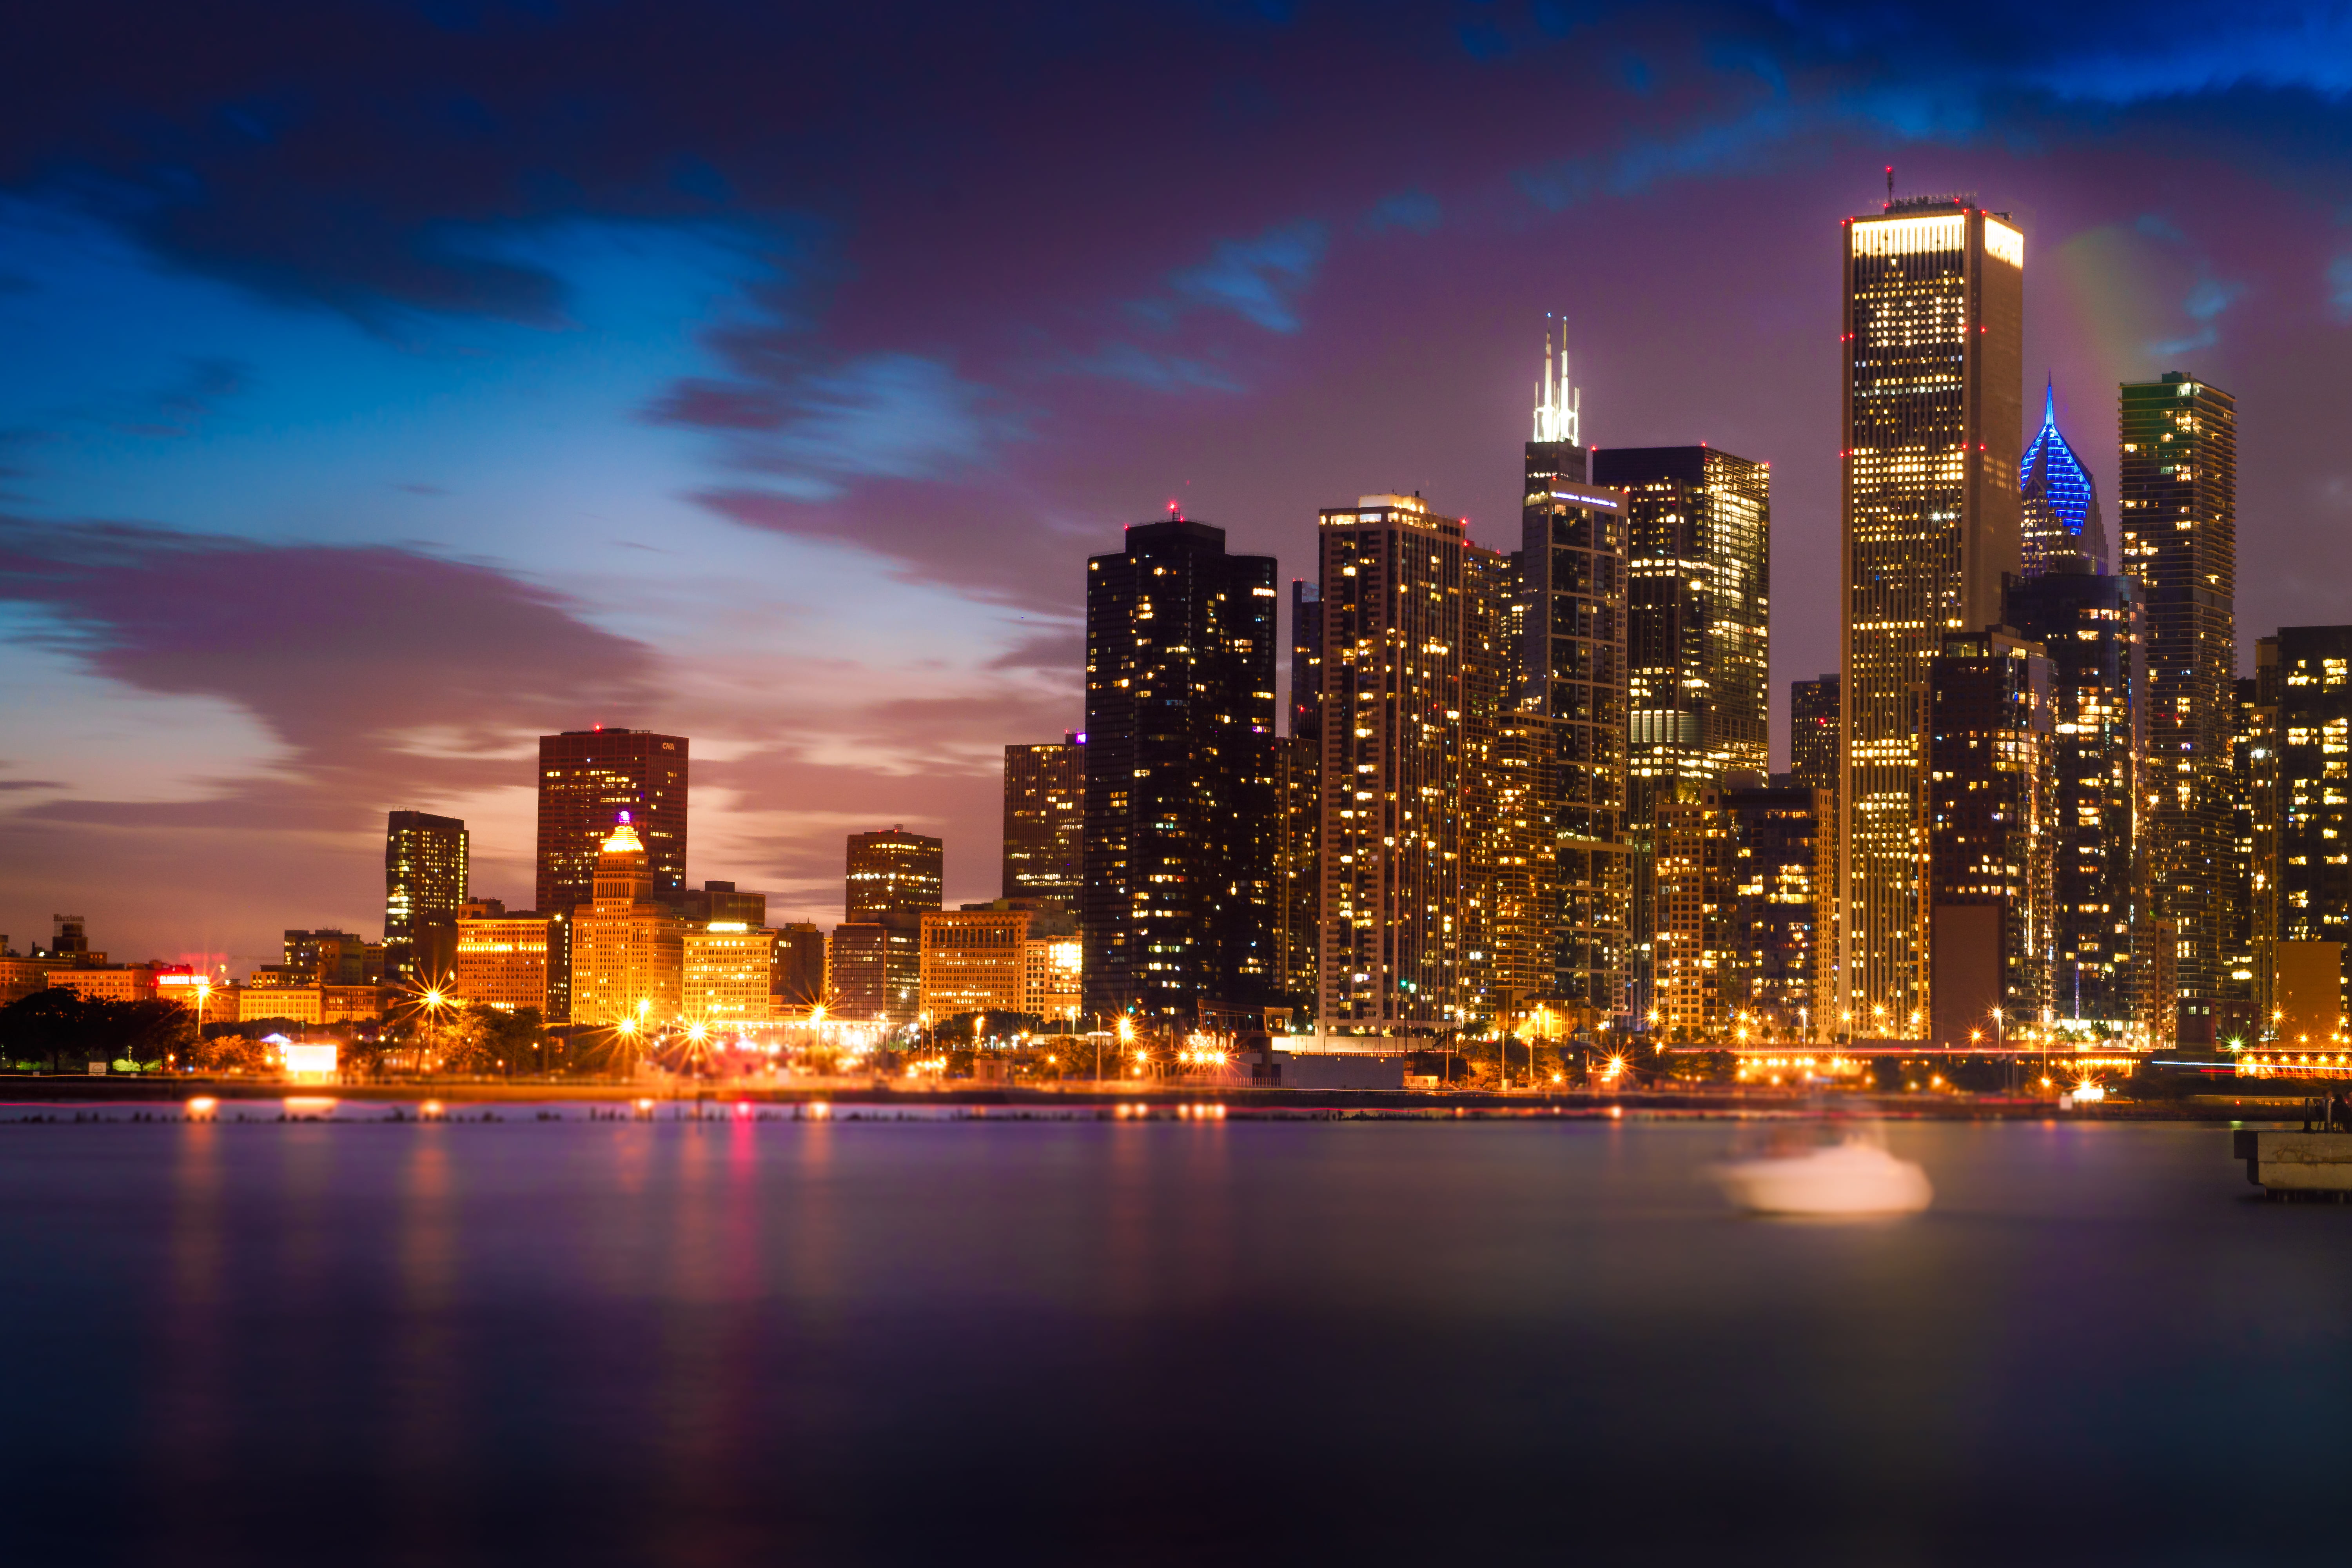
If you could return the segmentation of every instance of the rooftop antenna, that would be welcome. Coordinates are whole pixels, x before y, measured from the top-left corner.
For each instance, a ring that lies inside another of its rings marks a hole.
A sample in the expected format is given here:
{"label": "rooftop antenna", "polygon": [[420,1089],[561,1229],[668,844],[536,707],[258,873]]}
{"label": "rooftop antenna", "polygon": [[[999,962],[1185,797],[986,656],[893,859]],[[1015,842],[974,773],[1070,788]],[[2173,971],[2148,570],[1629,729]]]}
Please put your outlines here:
{"label": "rooftop antenna", "polygon": [[[1546,329],[1544,373],[1534,414],[1534,442],[1580,444],[1580,390],[1571,384],[1562,318],[1556,371],[1550,326]],[[1552,313],[1547,312],[1548,322],[1555,318]]]}
{"label": "rooftop antenna", "polygon": [[1886,205],[1890,209],[1895,199],[1894,182],[1894,171],[1892,165],[1887,165],[1885,170],[1886,184]]}

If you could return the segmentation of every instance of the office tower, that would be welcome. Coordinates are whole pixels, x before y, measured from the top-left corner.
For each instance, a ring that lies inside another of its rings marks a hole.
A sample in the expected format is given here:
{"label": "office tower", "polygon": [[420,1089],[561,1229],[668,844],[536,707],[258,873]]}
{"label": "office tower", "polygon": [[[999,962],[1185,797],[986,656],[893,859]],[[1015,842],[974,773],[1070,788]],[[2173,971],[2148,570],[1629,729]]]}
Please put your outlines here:
{"label": "office tower", "polygon": [[2241,693],[2240,737],[2233,745],[2233,769],[2242,828],[2233,824],[2233,837],[2241,839],[2242,865],[2237,870],[2244,915],[2239,958],[2233,958],[2232,969],[2251,970],[2252,977],[2237,1018],[2217,1032],[2222,1039],[2236,1038],[2242,1047],[2266,1038],[2275,1005],[2275,946],[2281,932],[2280,863],[2279,849],[2282,822],[2280,719],[2282,692],[2278,637],[2258,639],[2252,693]]}
{"label": "office tower", "polygon": [[1324,625],[1322,785],[1323,917],[1319,1013],[1324,1027],[1343,1032],[1434,1035],[1463,1026],[1472,1016],[1471,937],[1466,906],[1475,842],[1475,813],[1465,809],[1475,617],[1465,602],[1487,580],[1485,566],[1465,584],[1465,556],[1473,552],[1460,521],[1431,512],[1420,497],[1381,494],[1318,513]]}
{"label": "office tower", "polygon": [[2020,489],[2021,576],[2031,579],[2043,574],[2054,559],[2085,557],[2094,574],[2108,573],[2111,558],[2094,479],[2055,426],[2054,384],[2045,384],[2044,420],[2021,458]]}
{"label": "office tower", "polygon": [[[2277,769],[2276,788],[2276,943],[2352,943],[2352,626],[2282,627],[2275,637]],[[2278,975],[2273,973],[2271,1007],[2280,1008]]]}
{"label": "office tower", "polygon": [[679,1015],[689,1023],[721,1028],[765,1023],[772,1016],[772,980],[776,932],[740,920],[713,920],[699,923],[681,922],[680,950]]}
{"label": "office tower", "polygon": [[1035,915],[1031,910],[982,909],[928,913],[920,918],[920,1005],[936,1026],[963,1015],[1022,1012],[1027,984],[1027,948]]}
{"label": "office tower", "polygon": [[713,921],[741,923],[750,926],[765,926],[767,896],[762,892],[740,890],[732,880],[706,879],[700,889],[688,889],[657,898],[674,914],[692,924],[706,924]]}
{"label": "office tower", "polygon": [[383,933],[385,975],[396,983],[442,979],[454,964],[457,910],[467,900],[468,837],[463,820],[404,809],[389,812],[385,850],[386,909]]}
{"label": "office tower", "polygon": [[370,942],[354,933],[331,929],[285,931],[283,934],[284,970],[294,984],[356,986],[379,984],[383,978],[384,948],[383,943]]}
{"label": "office tower", "polygon": [[1276,988],[1276,593],[1273,558],[1227,554],[1223,530],[1176,516],[1128,528],[1122,551],[1090,558],[1087,575],[1087,766],[1081,923],[1087,1012],[1191,1016],[1200,1003],[1264,1004]]}
{"label": "office tower", "polygon": [[1632,875],[1626,833],[1626,700],[1627,538],[1623,493],[1568,479],[1564,454],[1539,440],[1528,445],[1519,562],[1522,605],[1520,717],[1535,721],[1533,741],[1544,753],[1535,771],[1549,795],[1542,810],[1552,849],[1548,892],[1551,998],[1583,1030],[1638,1006],[1627,991],[1633,943]]}
{"label": "office tower", "polygon": [[548,984],[550,920],[537,911],[507,911],[499,901],[485,900],[462,903],[457,913],[451,992],[459,1000],[510,1011],[531,1009],[544,1014]]}
{"label": "office tower", "polygon": [[822,929],[810,921],[790,922],[778,928],[771,978],[772,993],[779,1005],[801,1010],[826,1003],[825,940]]}
{"label": "office tower", "polygon": [[1696,800],[1731,772],[1769,772],[1769,468],[1705,446],[1600,449],[1591,456],[1593,481],[1625,491],[1628,558],[1626,679],[1629,730],[1626,836],[1632,849],[1634,952],[1637,973],[1651,938],[1652,823],[1661,803]]}
{"label": "office tower", "polygon": [[604,1027],[625,1024],[647,1031],[666,1026],[680,1017],[683,945],[686,925],[657,900],[658,881],[650,855],[625,810],[600,845],[589,904],[577,910],[571,923],[571,1006],[572,1022]]}
{"label": "office tower", "polygon": [[1833,672],[1811,679],[1791,682],[1791,719],[1790,760],[1792,775],[1800,784],[1836,794],[1840,758],[1840,678]]}
{"label": "office tower", "polygon": [[1927,1023],[1927,907],[1920,878],[1924,733],[1919,695],[1944,637],[1996,623],[2003,574],[2019,567],[2023,238],[2017,227],[1964,197],[1891,200],[1881,214],[1845,221],[1843,342],[1841,837],[1841,1009],[1864,1035],[1916,1039]]}
{"label": "office tower", "polygon": [[2136,1016],[2131,926],[2139,910],[2139,775],[2145,736],[2146,633],[2141,592],[2129,576],[2096,574],[2087,555],[2059,555],[2045,560],[2043,575],[2008,584],[2005,621],[2016,633],[2045,647],[2051,667],[2054,792],[2049,824],[2053,867],[2051,1007],[2060,1018],[2127,1026]]}
{"label": "office tower", "polygon": [[1075,910],[1082,888],[1081,858],[1084,835],[1083,784],[1085,749],[1076,734],[1069,732],[1062,743],[1009,744],[1004,750],[1002,896],[1059,898]]}
{"label": "office tower", "polygon": [[851,835],[847,841],[844,921],[852,925],[875,924],[882,928],[885,960],[883,981],[884,1009],[894,1023],[916,1018],[919,1008],[920,918],[941,908],[943,845],[940,838],[911,833],[896,825],[890,830]]}
{"label": "office tower", "polygon": [[1072,921],[1067,931],[1040,935],[1034,929],[1024,945],[1024,993],[1018,1010],[1048,1025],[1075,1023],[1082,1005],[1082,948]]}
{"label": "office tower", "polygon": [[88,958],[91,956],[86,934],[86,919],[80,914],[52,914],[53,936],[48,953],[53,956],[73,959]]}
{"label": "office tower", "polygon": [[1727,983],[1730,981],[1734,845],[1719,790],[1710,785],[1697,788],[1689,797],[1655,801],[1651,826],[1654,889],[1649,911],[1652,942],[1648,1009],[1643,1020],[1660,1041],[1682,1043],[1715,1037],[1726,1024]]}
{"label": "office tower", "polygon": [[[2265,924],[2256,910],[2270,889],[2266,867],[2257,864],[2254,841],[2264,831],[2257,790],[2275,791],[2276,765],[2272,738],[2276,709],[2263,702],[2260,674],[2235,679],[2232,693],[2228,841],[2229,850],[2221,972],[2214,1012],[2216,1042],[2259,1040],[2257,930]],[[2261,638],[2257,645],[2258,670],[2267,657],[2274,668],[2276,638]],[[2275,942],[2273,921],[2264,934]]]}
{"label": "office tower", "polygon": [[684,889],[688,842],[688,742],[681,736],[601,728],[540,737],[535,906],[551,919],[548,1017],[558,1023],[571,1018],[569,941],[574,910],[592,901],[600,849],[622,812],[626,811],[647,857],[654,896],[666,896]]}
{"label": "office tower", "polygon": [[1925,823],[1928,853],[1930,1040],[1963,1049],[1979,1037],[2047,1018],[2053,882],[2051,819],[2054,790],[2052,669],[2042,647],[1998,629],[1948,636],[1927,671]]}
{"label": "office tower", "polygon": [[1824,1034],[1823,1004],[1834,1006],[1831,917],[1827,906],[1836,870],[1834,795],[1817,787],[1746,784],[1736,781],[1720,794],[1720,807],[1731,846],[1731,912],[1726,943],[1729,983],[1726,1005],[1767,1038],[1814,1041]]}
{"label": "office tower", "polygon": [[1322,608],[1318,584],[1294,578],[1291,585],[1290,736],[1319,743],[1322,689]]}
{"label": "office tower", "polygon": [[2235,661],[2233,600],[2235,574],[2235,409],[2233,396],[2176,371],[2155,382],[2121,387],[2119,500],[2122,568],[2139,582],[2146,600],[2148,631],[2147,767],[2142,783],[2147,804],[2147,894],[2152,911],[2176,927],[2180,1039],[2186,1044],[2210,1045],[2213,1004],[2221,990],[2227,914],[2230,742]]}

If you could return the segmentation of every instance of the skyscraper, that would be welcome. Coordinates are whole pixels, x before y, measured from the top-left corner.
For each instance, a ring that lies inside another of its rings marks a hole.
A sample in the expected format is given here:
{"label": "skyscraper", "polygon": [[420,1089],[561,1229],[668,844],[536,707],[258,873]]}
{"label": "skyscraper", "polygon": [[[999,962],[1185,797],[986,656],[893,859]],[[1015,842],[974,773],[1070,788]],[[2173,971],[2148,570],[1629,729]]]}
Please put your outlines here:
{"label": "skyscraper", "polygon": [[1341,1032],[1437,1035],[1463,1026],[1474,1004],[1467,910],[1475,824],[1465,796],[1475,676],[1471,668],[1475,616],[1465,601],[1491,579],[1485,567],[1465,583],[1465,555],[1475,552],[1459,520],[1433,513],[1419,496],[1376,494],[1318,514],[1324,637],[1321,770],[1323,891],[1320,1016],[1325,1027]]}
{"label": "skyscraper", "polygon": [[1291,586],[1291,680],[1289,735],[1319,743],[1322,684],[1322,608],[1318,584],[1294,578]]}
{"label": "skyscraper", "polygon": [[1086,819],[1080,919],[1087,1012],[1192,1016],[1201,1001],[1263,1005],[1275,986],[1276,718],[1276,595],[1274,558],[1227,554],[1223,531],[1179,516],[1127,529],[1124,550],[1088,561]]}
{"label": "skyscraper", "polygon": [[2180,1038],[2184,1044],[2210,1044],[2212,1004],[2221,993],[2228,928],[2230,771],[2235,652],[2235,398],[2184,373],[2173,372],[2155,382],[2121,387],[2119,496],[2122,569],[2137,580],[2146,598],[2148,633],[2147,767],[2142,783],[2149,808],[2147,876],[2152,912],[2176,928]]}
{"label": "skyscraper", "polygon": [[[1795,781],[1807,787],[1836,793],[1840,764],[1840,678],[1833,672],[1811,679],[1791,682],[1790,763]],[[1824,830],[1834,839],[1834,824],[1828,824]],[[1829,881],[1835,882],[1833,868]]]}
{"label": "skyscraper", "polygon": [[629,1025],[640,1030],[665,1026],[680,1016],[684,922],[656,900],[656,881],[649,854],[625,810],[600,845],[587,907],[576,910],[572,925],[572,975],[569,988],[573,1022],[594,1026]]}
{"label": "skyscraper", "polygon": [[2106,574],[2111,558],[2094,480],[2056,426],[2053,384],[2045,384],[2044,421],[2025,451],[2021,468],[2021,574],[2029,579],[2042,575],[2054,559],[2072,556],[2087,557],[2094,574]]}
{"label": "skyscraper", "polygon": [[2043,575],[2008,584],[2005,620],[2010,627],[2047,650],[2053,707],[2053,799],[2048,823],[2053,865],[2050,1005],[2058,1018],[2127,1025],[2136,1017],[2137,972],[2131,961],[2131,925],[2139,913],[2138,778],[2144,739],[2145,630],[2139,588],[2128,576],[2095,574],[2088,555],[2060,555],[2045,559]]}
{"label": "skyscraper", "polygon": [[2274,635],[2256,642],[2256,675],[2237,681],[2237,721],[2232,745],[2232,869],[2234,911],[2226,952],[2229,967],[2224,1005],[2217,1009],[2217,1038],[2247,1044],[2263,1039],[2273,1005],[2273,951],[2280,933],[2280,707],[2283,689],[2278,664],[2279,640]]}
{"label": "skyscraper", "polygon": [[653,897],[659,898],[683,889],[687,858],[688,742],[683,737],[602,727],[539,738],[536,908],[551,919],[547,1016],[555,1023],[571,1019],[570,921],[576,908],[592,901],[601,847],[625,810],[646,857]]}
{"label": "skyscraper", "polygon": [[405,809],[389,813],[385,853],[386,908],[383,934],[384,965],[387,979],[398,983],[441,979],[455,968],[457,913],[467,900],[468,839],[463,820]]}
{"label": "skyscraper", "polygon": [[1729,787],[1720,796],[1732,847],[1730,928],[1727,940],[1731,983],[1727,1005],[1781,1038],[1811,1040],[1822,1034],[1823,1004],[1834,1004],[1828,943],[1833,931],[1828,905],[1837,858],[1831,833],[1835,822],[1834,799],[1827,790],[1800,786]]}
{"label": "skyscraper", "polygon": [[2336,942],[2352,954],[2352,626],[2281,627],[2275,639],[2276,734],[2276,941],[2291,942]]}
{"label": "skyscraper", "polygon": [[1654,939],[1651,914],[1653,820],[1661,804],[1695,801],[1733,771],[1763,775],[1769,769],[1769,468],[1706,446],[1599,449],[1591,455],[1593,480],[1626,491],[1628,547],[1627,676],[1629,733],[1626,837],[1633,847],[1633,957],[1638,973]]}
{"label": "skyscraper", "polygon": [[[943,841],[894,826],[891,829],[847,836],[844,926],[880,927],[882,998],[878,1007],[895,1022],[913,1019],[919,1010],[920,927],[921,916],[942,909]],[[867,998],[861,995],[858,1002],[862,1016]]]}
{"label": "skyscraper", "polygon": [[1842,502],[1843,566],[1841,1001],[1856,1033],[1882,1037],[1918,1038],[1927,1024],[1927,909],[1921,879],[1924,721],[1919,697],[1943,637],[1998,622],[2002,575],[2019,567],[2023,238],[2016,226],[1966,197],[1891,200],[1880,215],[1846,219],[1843,265]]}
{"label": "skyscraper", "polygon": [[1059,898],[1075,910],[1082,884],[1080,866],[1083,840],[1083,747],[1075,732],[1059,743],[1006,745],[1004,752],[1003,896],[1008,898]]}
{"label": "skyscraper", "polygon": [[2009,1026],[2040,1021],[2048,1005],[2053,879],[2051,824],[2054,786],[2051,668],[2042,646],[1998,629],[1948,636],[1927,675],[1926,786],[1932,1017],[1927,1037],[1946,1047],[1966,1047],[1979,1031],[1990,1037],[1998,1030],[1990,1015],[1998,1006]]}

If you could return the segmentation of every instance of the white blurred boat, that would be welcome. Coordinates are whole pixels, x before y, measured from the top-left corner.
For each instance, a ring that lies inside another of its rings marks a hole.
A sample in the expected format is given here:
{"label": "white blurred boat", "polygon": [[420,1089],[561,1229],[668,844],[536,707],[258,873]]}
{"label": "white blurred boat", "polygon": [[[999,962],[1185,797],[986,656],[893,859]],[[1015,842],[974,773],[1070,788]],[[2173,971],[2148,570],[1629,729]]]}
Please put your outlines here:
{"label": "white blurred boat", "polygon": [[1713,1173],[1733,1205],[1749,1213],[1763,1215],[1854,1217],[1911,1214],[1927,1209],[1933,1198],[1932,1184],[1919,1164],[1895,1157],[1880,1144],[1858,1136],[1847,1136],[1838,1142],[1770,1152],[1718,1165]]}

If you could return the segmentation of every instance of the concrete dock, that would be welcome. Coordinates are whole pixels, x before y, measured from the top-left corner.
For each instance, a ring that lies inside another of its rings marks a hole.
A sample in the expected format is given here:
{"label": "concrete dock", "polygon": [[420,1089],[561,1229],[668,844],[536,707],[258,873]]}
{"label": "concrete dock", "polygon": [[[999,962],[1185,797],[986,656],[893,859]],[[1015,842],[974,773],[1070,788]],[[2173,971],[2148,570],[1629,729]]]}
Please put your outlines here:
{"label": "concrete dock", "polygon": [[2352,1192],[2352,1133],[2239,1129],[2232,1132],[2232,1154],[2245,1161],[2249,1182],[2262,1187],[2273,1200],[2307,1194],[2345,1202]]}

